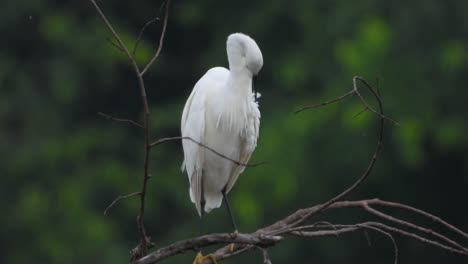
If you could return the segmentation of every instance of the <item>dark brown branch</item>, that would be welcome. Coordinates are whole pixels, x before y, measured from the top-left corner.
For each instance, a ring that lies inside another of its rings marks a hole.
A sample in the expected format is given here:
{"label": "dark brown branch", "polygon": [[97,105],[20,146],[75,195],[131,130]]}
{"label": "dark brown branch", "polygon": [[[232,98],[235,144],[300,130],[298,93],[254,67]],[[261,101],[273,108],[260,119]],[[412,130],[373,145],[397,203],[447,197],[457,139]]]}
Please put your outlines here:
{"label": "dark brown branch", "polygon": [[103,215],[107,215],[107,212],[119,201],[123,199],[125,199],[138,195],[140,195],[140,192],[136,192],[126,195],[121,195],[119,196],[110,203],[106,208],[103,213],[105,214]]}
{"label": "dark brown branch", "polygon": [[125,119],[113,117],[104,113],[100,112],[98,112],[98,114],[108,119],[118,122],[122,122],[129,123],[133,125],[138,127],[143,128],[143,126],[137,122],[129,119]]}
{"label": "dark brown branch", "polygon": [[[391,233],[401,235],[451,252],[457,254],[468,256],[467,248],[460,249],[450,246],[445,245],[433,239],[423,237],[415,233],[410,232],[378,222],[366,222],[352,225],[334,224],[327,222],[318,222],[312,225],[293,227],[289,224],[295,219],[299,219],[310,211],[316,210],[322,206],[320,204],[313,207],[299,210],[293,214],[271,225],[258,230],[251,235],[256,235],[271,236],[272,234],[281,233],[281,235],[291,234],[296,236],[313,237],[337,236],[362,229],[370,229],[388,236],[394,244],[395,260],[398,256],[398,250],[394,241],[393,236],[390,238]],[[333,210],[347,208],[359,207],[365,209],[366,204],[385,206],[397,209],[404,205],[375,199],[370,200],[350,201],[338,201],[329,206],[326,210]],[[237,244],[234,251],[231,253],[229,245],[219,249],[211,255],[218,261],[230,258],[256,248],[256,245],[239,243],[235,242]],[[172,247],[177,244],[173,244],[164,248],[165,254],[170,256],[182,253],[188,250],[177,247]],[[157,251],[149,254],[147,260],[151,259],[152,261],[140,263],[156,263],[163,259],[158,258],[157,260],[149,257],[161,251]],[[309,231],[305,230],[314,228],[318,228],[323,230]],[[212,263],[210,259],[206,259],[203,264]],[[428,219],[432,218],[425,212],[421,210]],[[205,238],[212,236],[206,234]],[[453,231],[449,226],[444,226]],[[460,231],[464,236],[466,233]],[[214,244],[224,244],[220,242]],[[290,228],[284,228],[285,226]]]}
{"label": "dark brown branch", "polygon": [[150,144],[150,147],[154,147],[161,144],[166,142],[173,141],[188,140],[195,143],[204,148],[221,157],[232,162],[237,165],[247,167],[254,167],[265,164],[267,162],[262,162],[249,164],[243,163],[237,160],[232,159],[220,153],[212,148],[201,143],[195,140],[190,137],[166,137],[168,138],[163,138],[155,141]]}
{"label": "dark brown branch", "polygon": [[264,248],[269,247],[274,245],[282,240],[282,236],[269,236],[254,234],[226,234],[213,234],[176,242],[166,247],[160,249],[134,262],[134,264],[140,264],[155,263],[174,255],[191,250],[198,250],[205,247],[216,244],[226,244],[230,243],[252,245]]}

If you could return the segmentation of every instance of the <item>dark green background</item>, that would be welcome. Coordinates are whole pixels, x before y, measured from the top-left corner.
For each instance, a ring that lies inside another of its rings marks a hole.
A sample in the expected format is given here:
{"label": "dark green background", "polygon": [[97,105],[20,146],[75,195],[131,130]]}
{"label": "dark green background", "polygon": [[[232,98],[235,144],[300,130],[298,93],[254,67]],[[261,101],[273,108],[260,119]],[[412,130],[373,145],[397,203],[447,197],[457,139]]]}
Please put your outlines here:
{"label": "dark green background", "polygon": [[[151,111],[152,137],[178,136],[180,116],[185,102],[195,82],[212,66],[227,66],[225,39],[232,31],[250,34],[262,49],[265,62],[258,83],[262,116],[259,143],[251,161],[268,161],[267,165],[247,169],[231,193],[232,204],[242,232],[251,232],[300,208],[325,201],[348,186],[362,173],[372,153],[376,139],[377,120],[370,112],[354,117],[362,108],[355,98],[339,104],[294,115],[293,111],[303,106],[327,100],[351,90],[353,75],[362,75],[374,84],[377,77],[387,114],[399,122],[400,126],[387,125],[383,152],[372,175],[349,199],[378,198],[410,204],[440,216],[463,230],[468,230],[467,190],[468,186],[468,1],[447,0],[391,1],[313,1],[309,0],[293,1],[224,1],[206,0],[202,1],[174,1],[171,9],[166,41],[161,57],[147,74],[146,81]],[[115,123],[98,116],[99,112],[141,120],[141,102],[134,75],[124,55],[108,42],[110,35],[89,1],[24,1],[1,1],[0,8],[0,123],[1,212],[0,263],[127,263],[129,250],[138,242],[135,220],[139,204],[135,198],[121,202],[105,217],[102,210],[118,195],[137,191],[141,180],[143,160],[142,131],[124,124]],[[146,220],[147,231],[158,246],[198,234],[198,217],[189,199],[187,177],[180,172],[182,153],[179,141],[158,146],[151,155],[151,171]],[[392,244],[381,235],[372,233],[370,246],[362,232],[337,238],[305,240],[292,237],[270,251],[273,263],[392,263]],[[160,1],[98,1],[127,45],[131,47],[142,26],[158,13]],[[466,259],[420,243],[396,236],[400,249],[400,263],[465,263]],[[142,66],[154,52],[163,23],[159,22],[147,29],[138,51],[138,61]],[[225,208],[220,208],[207,215],[207,232],[231,232]],[[322,219],[336,223],[353,223],[374,218],[357,209],[324,215]],[[261,263],[261,253],[252,251],[241,258],[248,263]],[[191,263],[194,253],[172,258],[165,263]],[[406,213],[406,218],[436,229],[441,227]],[[391,211],[394,215],[403,216],[400,211]]]}

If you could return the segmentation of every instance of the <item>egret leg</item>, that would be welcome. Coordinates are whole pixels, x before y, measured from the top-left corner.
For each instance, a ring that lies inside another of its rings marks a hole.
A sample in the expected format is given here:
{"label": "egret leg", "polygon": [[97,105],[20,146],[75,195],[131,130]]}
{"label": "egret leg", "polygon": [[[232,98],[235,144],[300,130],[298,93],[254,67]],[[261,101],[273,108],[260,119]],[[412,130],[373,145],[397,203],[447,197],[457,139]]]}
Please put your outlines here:
{"label": "egret leg", "polygon": [[201,209],[200,220],[199,235],[202,236],[203,234],[203,219],[205,215],[204,206],[205,208],[205,200],[202,194],[201,203]]}
{"label": "egret leg", "polygon": [[233,215],[229,202],[227,198],[227,196],[224,190],[222,192],[223,198],[227,208],[228,213],[231,219],[231,222],[233,227],[236,232],[238,231],[237,225],[233,216]]}
{"label": "egret leg", "polygon": [[[204,260],[206,259],[210,259],[212,263],[217,264],[216,260],[213,255],[210,254],[206,256],[203,255],[201,249],[199,249],[197,254],[193,262],[193,264],[203,264]],[[199,235],[202,236],[203,234],[203,221],[205,214],[205,209],[204,211],[206,201],[205,201],[204,197],[203,188],[202,186],[202,195],[200,203],[201,203],[200,222],[200,227],[199,231],[200,231]]]}
{"label": "egret leg", "polygon": [[[237,224],[236,224],[231,208],[228,200],[227,197],[225,190],[223,190],[222,193],[224,201],[226,205],[229,216],[230,216],[232,225],[234,229],[234,233],[237,234],[238,232]],[[230,251],[233,252],[234,250],[234,244],[233,242],[230,246]]]}

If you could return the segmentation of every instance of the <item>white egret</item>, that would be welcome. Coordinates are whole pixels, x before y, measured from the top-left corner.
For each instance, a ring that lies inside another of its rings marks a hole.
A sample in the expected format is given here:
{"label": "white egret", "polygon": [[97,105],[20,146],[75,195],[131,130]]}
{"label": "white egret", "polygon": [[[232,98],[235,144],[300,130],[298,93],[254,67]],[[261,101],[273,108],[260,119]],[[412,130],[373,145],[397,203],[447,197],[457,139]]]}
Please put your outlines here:
{"label": "white egret", "polygon": [[[253,81],[262,67],[263,61],[262,53],[254,40],[245,34],[239,33],[233,33],[227,39],[227,54],[229,65],[229,70],[223,67],[216,67],[209,70],[195,85],[192,92],[185,105],[182,116],[181,125],[182,136],[191,138],[240,163],[247,163],[256,146],[259,132],[260,113],[253,88]],[[237,229],[226,195],[232,188],[239,176],[244,171],[245,166],[236,164],[189,140],[183,140],[184,162],[182,166],[187,172],[190,184],[189,192],[191,200],[195,205],[199,215],[203,218],[203,214],[221,206],[222,200],[224,199],[235,230]]]}

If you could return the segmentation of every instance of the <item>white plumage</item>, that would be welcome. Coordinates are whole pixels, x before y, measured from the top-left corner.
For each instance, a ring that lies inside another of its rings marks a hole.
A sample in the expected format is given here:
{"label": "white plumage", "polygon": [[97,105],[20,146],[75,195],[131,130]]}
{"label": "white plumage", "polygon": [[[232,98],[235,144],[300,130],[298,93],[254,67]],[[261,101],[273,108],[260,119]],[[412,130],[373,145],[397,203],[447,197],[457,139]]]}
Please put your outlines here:
{"label": "white plumage", "polygon": [[[191,138],[234,160],[247,163],[256,146],[259,132],[260,113],[252,89],[252,80],[259,72],[263,64],[262,54],[255,41],[248,36],[241,33],[230,34],[227,40],[227,52],[229,64],[229,70],[222,67],[216,67],[211,69],[196,83],[190,96],[187,101],[182,114],[181,127],[182,136]],[[228,193],[245,167],[234,163],[189,140],[183,140],[184,158],[182,170],[186,169],[190,184],[190,197],[200,216],[202,208],[201,202],[203,194],[205,202],[204,211],[209,212],[215,208],[220,207],[223,197],[222,193],[224,189]]]}

